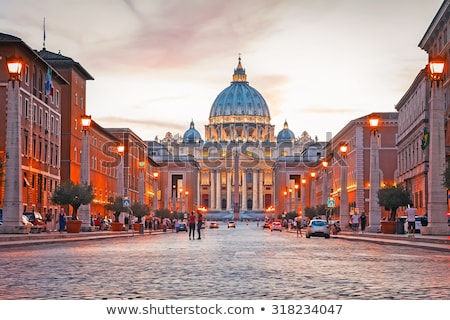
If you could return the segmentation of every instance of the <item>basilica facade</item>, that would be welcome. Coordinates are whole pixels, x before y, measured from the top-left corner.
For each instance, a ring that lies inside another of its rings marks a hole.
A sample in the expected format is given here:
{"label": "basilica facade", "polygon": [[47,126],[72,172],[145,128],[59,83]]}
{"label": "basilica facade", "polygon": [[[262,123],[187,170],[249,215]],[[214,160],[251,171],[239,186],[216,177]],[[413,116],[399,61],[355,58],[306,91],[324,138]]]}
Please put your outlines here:
{"label": "basilica facade", "polygon": [[180,138],[167,133],[164,139],[148,142],[149,156],[160,166],[155,169],[160,176],[156,208],[168,208],[174,212],[187,212],[201,209],[218,218],[235,218],[244,219],[261,218],[270,213],[301,211],[301,180],[311,166],[322,158],[324,144],[313,140],[305,133],[299,138],[289,129],[287,120],[281,130],[275,135],[275,126],[271,124],[270,110],[262,94],[250,85],[240,57],[233,72],[231,84],[218,94],[210,109],[209,122],[205,127],[204,140],[192,120],[187,131]]}

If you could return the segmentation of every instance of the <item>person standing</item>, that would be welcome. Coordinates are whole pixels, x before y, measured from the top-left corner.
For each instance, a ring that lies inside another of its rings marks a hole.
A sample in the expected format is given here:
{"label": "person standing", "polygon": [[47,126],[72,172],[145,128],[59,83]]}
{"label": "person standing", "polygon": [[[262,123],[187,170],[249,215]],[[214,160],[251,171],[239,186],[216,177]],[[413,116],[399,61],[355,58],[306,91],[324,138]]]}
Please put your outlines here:
{"label": "person standing", "polygon": [[51,232],[52,226],[52,214],[49,212],[47,212],[46,215],[46,232],[49,233]]}
{"label": "person standing", "polygon": [[190,216],[188,217],[189,231],[189,239],[191,239],[191,233],[192,235],[192,240],[195,240],[195,234],[196,218],[194,214],[194,211],[192,211]]}
{"label": "person standing", "polygon": [[65,230],[66,226],[66,215],[64,209],[65,208],[61,208],[61,210],[58,217],[59,232],[61,233]]}
{"label": "person standing", "polygon": [[415,218],[417,211],[417,209],[409,206],[408,204],[408,209],[407,207],[406,211],[408,226],[408,237],[414,237],[415,235]]}
{"label": "person standing", "polygon": [[198,238],[196,239],[200,240],[201,238],[201,230],[203,223],[203,218],[201,213],[198,214],[197,222],[197,226]]}
{"label": "person standing", "polygon": [[358,213],[356,211],[352,216],[352,228],[354,232],[358,231],[359,225],[359,221],[360,217]]}
{"label": "person standing", "polygon": [[296,227],[297,237],[299,237],[299,234],[301,238],[302,236],[302,222],[300,218],[297,218],[296,223]]}
{"label": "person standing", "polygon": [[364,212],[363,212],[360,217],[361,227],[361,232],[364,233],[365,231],[366,224],[367,220],[367,217]]}

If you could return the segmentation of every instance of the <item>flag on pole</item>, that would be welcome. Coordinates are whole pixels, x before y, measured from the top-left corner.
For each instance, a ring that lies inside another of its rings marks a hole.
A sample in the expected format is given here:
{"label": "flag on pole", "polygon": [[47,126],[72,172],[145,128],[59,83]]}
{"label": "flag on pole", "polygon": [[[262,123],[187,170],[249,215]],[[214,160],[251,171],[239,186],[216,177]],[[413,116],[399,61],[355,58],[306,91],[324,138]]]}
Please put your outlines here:
{"label": "flag on pole", "polygon": [[427,128],[424,128],[422,140],[421,147],[422,150],[424,150],[428,147],[430,138],[430,134]]}
{"label": "flag on pole", "polygon": [[52,85],[52,70],[53,69],[49,68],[48,69],[45,80],[45,94],[48,95],[51,93]]}

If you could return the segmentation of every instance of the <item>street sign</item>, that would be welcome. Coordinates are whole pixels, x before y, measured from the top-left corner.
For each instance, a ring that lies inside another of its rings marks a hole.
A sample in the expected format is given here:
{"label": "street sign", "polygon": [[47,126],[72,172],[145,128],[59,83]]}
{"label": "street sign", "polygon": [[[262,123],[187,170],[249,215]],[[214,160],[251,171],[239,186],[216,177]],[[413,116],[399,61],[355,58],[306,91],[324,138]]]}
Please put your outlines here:
{"label": "street sign", "polygon": [[123,199],[122,201],[123,207],[127,208],[130,207],[131,203],[130,199]]}
{"label": "street sign", "polygon": [[334,208],[335,206],[335,200],[333,198],[329,198],[327,202],[328,209],[329,208]]}

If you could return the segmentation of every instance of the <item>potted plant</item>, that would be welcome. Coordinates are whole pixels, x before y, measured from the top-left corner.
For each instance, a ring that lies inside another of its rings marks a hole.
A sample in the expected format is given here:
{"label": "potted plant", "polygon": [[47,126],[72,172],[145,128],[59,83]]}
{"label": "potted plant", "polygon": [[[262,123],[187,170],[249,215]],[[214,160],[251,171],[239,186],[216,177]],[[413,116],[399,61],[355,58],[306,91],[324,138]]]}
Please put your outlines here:
{"label": "potted plant", "polygon": [[138,218],[138,223],[134,224],[134,229],[135,231],[139,231],[140,225],[142,221],[142,217],[147,215],[150,213],[150,209],[148,205],[140,203],[141,202],[134,202],[131,206],[132,213],[134,216]]}
{"label": "potted plant", "polygon": [[108,202],[105,206],[105,209],[112,211],[114,215],[114,222],[111,223],[111,230],[114,231],[122,231],[123,229],[123,224],[119,220],[120,213],[128,210],[123,206],[123,197],[119,197],[115,196],[117,197],[112,197],[108,198]]}
{"label": "potted plant", "polygon": [[75,184],[71,181],[66,181],[66,182],[57,186],[51,197],[51,201],[56,204],[61,205],[70,205],[72,208],[72,217],[67,222],[67,232],[72,233],[77,233],[81,231],[82,220],[78,220],[78,210],[80,206],[88,204],[93,200],[95,196],[93,192],[92,186],[85,184]]}
{"label": "potted plant", "polygon": [[390,211],[390,215],[387,221],[381,221],[381,229],[382,233],[389,233],[393,234],[396,233],[397,225],[396,219],[397,209],[402,206],[406,206],[412,203],[411,199],[411,195],[409,191],[402,185],[388,185],[378,190],[378,201],[379,205],[384,207],[386,211]]}

